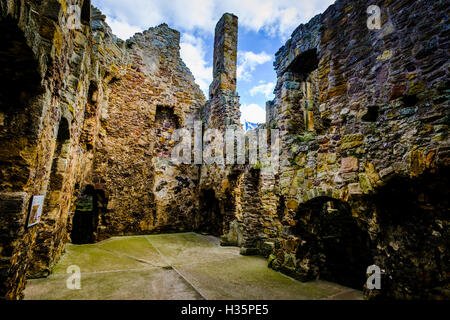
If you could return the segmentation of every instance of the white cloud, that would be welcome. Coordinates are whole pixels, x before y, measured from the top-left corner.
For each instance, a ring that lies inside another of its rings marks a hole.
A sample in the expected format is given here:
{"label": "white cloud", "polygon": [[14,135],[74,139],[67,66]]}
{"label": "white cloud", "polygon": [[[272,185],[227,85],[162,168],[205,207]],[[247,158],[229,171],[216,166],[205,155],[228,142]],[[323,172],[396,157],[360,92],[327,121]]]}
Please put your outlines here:
{"label": "white cloud", "polygon": [[[212,79],[211,61],[205,59],[205,45],[201,39],[213,37],[216,23],[225,12],[233,13],[239,17],[239,26],[242,31],[264,31],[266,35],[280,38],[284,42],[300,23],[305,23],[316,14],[324,11],[335,0],[311,0],[307,1],[291,0],[197,0],[150,0],[119,1],[115,0],[92,0],[92,4],[100,9],[105,14],[114,34],[125,40],[129,38],[135,33],[166,22],[170,27],[178,30],[182,33],[181,45],[181,52],[182,58],[193,74],[201,88],[207,95],[208,87]],[[248,81],[252,79],[252,74],[258,66],[273,60],[271,56],[264,52],[257,53],[249,51],[239,53],[238,60],[238,80]],[[262,89],[267,97],[268,83],[266,88],[255,89],[255,95]]]}
{"label": "white cloud", "polygon": [[325,10],[329,6],[336,0],[311,0],[307,1],[291,0],[230,0],[224,1],[216,0],[217,8],[223,12],[231,11],[239,17],[239,22],[241,26],[247,29],[255,31],[265,30],[269,35],[281,37],[285,41],[300,23],[306,23],[315,15]]}
{"label": "white cloud", "polygon": [[125,40],[128,39],[134,35],[134,34],[142,31],[140,27],[130,25],[126,22],[107,17],[106,21],[113,31],[114,35],[115,35],[121,39]]}
{"label": "white cloud", "polygon": [[242,105],[241,108],[241,123],[245,124],[245,121],[253,123],[265,123],[266,121],[266,111],[258,105],[256,104],[252,104],[248,105]]}
{"label": "white cloud", "polygon": [[258,94],[262,94],[268,99],[274,98],[273,97],[273,91],[275,86],[275,82],[272,82],[268,83],[263,83],[257,86],[253,87],[250,91],[250,95],[253,96],[257,95]]}
{"label": "white cloud", "polygon": [[252,77],[251,73],[254,71],[257,66],[268,62],[272,61],[272,57],[266,53],[262,52],[257,54],[248,50],[247,52],[238,52],[238,57],[237,76],[238,80],[250,81]]}
{"label": "white cloud", "polygon": [[[188,31],[199,30],[213,35],[215,25],[225,11],[236,14],[239,18],[239,25],[245,29],[256,31],[263,30],[273,36],[279,36],[284,39],[288,38],[294,29],[301,23],[305,23],[315,15],[325,10],[335,0],[311,0],[307,1],[291,0],[210,0],[190,0],[187,4],[186,0],[154,0],[150,2],[145,0],[122,1],[112,0],[93,0],[93,5],[98,6],[107,15],[119,21],[124,21],[144,29],[155,26],[161,23],[165,22],[174,28]],[[114,33],[118,31],[113,28]]]}
{"label": "white cloud", "polygon": [[181,49],[180,53],[183,60],[194,76],[196,80],[196,82],[204,92],[207,97],[209,85],[212,81],[212,67],[208,67],[205,57],[206,56],[205,45],[202,39],[194,36],[190,34],[183,34],[182,36],[180,45]]}

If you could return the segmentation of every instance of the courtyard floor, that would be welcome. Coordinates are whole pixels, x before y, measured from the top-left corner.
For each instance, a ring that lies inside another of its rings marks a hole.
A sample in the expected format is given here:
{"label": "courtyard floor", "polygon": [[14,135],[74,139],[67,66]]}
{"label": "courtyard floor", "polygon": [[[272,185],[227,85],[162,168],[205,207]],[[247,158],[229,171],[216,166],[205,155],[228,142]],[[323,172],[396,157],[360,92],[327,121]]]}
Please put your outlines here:
{"label": "courtyard floor", "polygon": [[[362,292],[324,281],[300,282],[268,268],[266,258],[239,255],[239,248],[231,247],[220,247],[218,238],[192,233],[142,236],[116,237],[99,243],[86,245],[66,245],[66,252],[48,278],[28,280],[24,299],[33,300],[112,300],[199,300],[203,299],[214,300],[312,300],[323,299],[346,300],[362,299]],[[77,290],[68,289],[66,283],[71,275],[67,273],[68,266],[77,265],[81,271],[81,289]]]}

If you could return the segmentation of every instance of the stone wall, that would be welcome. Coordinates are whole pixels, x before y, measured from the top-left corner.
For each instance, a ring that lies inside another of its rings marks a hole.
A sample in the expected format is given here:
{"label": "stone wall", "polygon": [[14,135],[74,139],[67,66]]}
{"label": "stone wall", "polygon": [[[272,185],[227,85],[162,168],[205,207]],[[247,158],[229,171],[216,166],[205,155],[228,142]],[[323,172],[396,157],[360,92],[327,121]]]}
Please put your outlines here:
{"label": "stone wall", "polygon": [[[173,131],[182,127],[190,128],[198,120],[206,101],[192,75],[180,58],[180,33],[163,24],[137,35],[125,42],[113,35],[101,12],[90,6],[89,0],[72,2],[49,0],[38,4],[22,1],[1,2],[1,26],[5,31],[2,39],[6,49],[0,52],[3,76],[13,80],[1,90],[2,101],[1,112],[1,209],[2,213],[1,250],[1,297],[13,299],[22,297],[26,274],[31,277],[48,276],[63,251],[66,242],[72,240],[77,243],[97,241],[113,235],[192,230],[199,206],[197,192],[199,177],[199,166],[178,165],[171,162],[171,152],[177,141],[172,140]],[[33,195],[45,195],[45,201],[41,223],[26,229],[29,204]]]}
{"label": "stone wall", "polygon": [[205,105],[205,99],[200,89],[195,83],[192,75],[180,58],[179,48],[180,34],[164,24],[150,29],[127,40],[126,45],[130,59],[127,72],[109,86],[109,100],[101,112],[99,137],[96,145],[93,172],[86,183],[105,193],[107,200],[107,212],[99,218],[98,240],[112,235],[135,234],[166,231],[181,231],[187,229],[198,207],[196,188],[198,180],[198,166],[176,165],[171,161],[171,152],[177,141],[172,140],[172,135],[177,128],[193,128],[193,120],[199,120],[201,106]]}
{"label": "stone wall", "polygon": [[[12,299],[21,297],[25,281],[25,275],[30,266],[33,272],[40,273],[51,264],[61,251],[65,236],[65,226],[71,203],[74,184],[81,160],[81,155],[75,152],[82,129],[79,123],[83,122],[85,102],[91,74],[90,39],[91,26],[89,10],[83,10],[75,30],[67,27],[70,14],[66,1],[56,1],[41,2],[19,1],[2,1],[0,18],[6,46],[2,46],[1,62],[9,67],[2,67],[5,73],[2,78],[11,80],[2,92],[1,123],[1,164],[1,187],[2,227],[0,245],[1,262],[0,273],[0,296]],[[35,195],[46,195],[42,224],[28,229],[26,225],[31,198]],[[79,8],[90,9],[90,1],[73,1]]]}
{"label": "stone wall", "polygon": [[[10,79],[0,89],[0,298],[21,299],[27,276],[48,276],[68,241],[79,243],[98,241],[114,235],[185,231],[195,231],[221,236],[222,245],[240,245],[242,254],[260,254],[269,258],[269,265],[301,280],[320,278],[363,289],[367,265],[376,264],[383,270],[381,290],[365,290],[366,298],[448,298],[449,268],[448,170],[450,146],[448,136],[449,115],[448,20],[445,12],[447,1],[339,1],[298,29],[276,55],[275,64],[278,78],[275,100],[267,103],[267,123],[259,128],[280,129],[280,171],[272,172],[259,163],[242,165],[216,164],[176,164],[170,156],[178,142],[172,134],[181,128],[192,130],[201,120],[203,129],[215,129],[222,135],[227,127],[240,129],[239,97],[236,91],[237,35],[238,17],[226,13],[216,25],[213,78],[208,102],[180,57],[180,33],[163,24],[123,41],[113,35],[101,12],[90,6],[90,0],[55,0],[39,1],[7,0],[0,3],[1,42],[0,63],[2,79]],[[41,223],[28,229],[26,225],[31,198],[36,195],[46,195]],[[381,6],[381,30],[367,29],[367,6],[374,4]],[[73,4],[81,8],[80,24],[73,28]]]}
{"label": "stone wall", "polygon": [[[214,47],[213,81],[210,86],[210,97],[202,111],[203,129],[203,152],[219,138],[225,139],[225,132],[227,128],[241,129],[240,120],[240,108],[239,97],[236,91],[237,51],[238,29],[238,19],[234,14],[225,13],[216,25]],[[203,165],[201,166],[200,179],[198,188],[201,195],[214,195],[213,203],[217,206],[211,220],[211,214],[205,214],[200,208],[195,226],[197,231],[203,232],[208,231],[201,227],[212,223],[218,225],[213,232],[219,236],[224,235],[221,242],[225,245],[235,245],[242,242],[242,187],[244,165],[226,165],[225,151],[217,155],[223,160],[208,165],[203,158]],[[209,142],[205,135],[208,129],[216,130],[214,138]]]}
{"label": "stone wall", "polygon": [[210,100],[208,101],[209,115],[208,123],[210,127],[219,128],[231,125],[237,125],[240,123],[239,100],[236,90],[237,64],[238,19],[235,15],[229,14],[224,14],[216,26],[215,33],[214,51],[213,72],[213,81],[210,86]]}
{"label": "stone wall", "polygon": [[[329,262],[357,265],[360,250],[370,252],[368,260],[384,269],[382,291],[366,291],[367,296],[379,295],[394,298],[427,298],[440,296],[449,280],[448,259],[448,240],[449,220],[443,207],[448,207],[448,188],[440,189],[439,196],[433,196],[445,182],[449,164],[448,53],[448,24],[445,11],[445,1],[339,1],[305,25],[300,25],[276,55],[275,67],[278,75],[275,100],[270,103],[268,124],[280,128],[282,150],[279,186],[286,205],[281,218],[283,226],[270,261],[271,265],[301,279],[326,278]],[[345,234],[355,223],[358,227],[353,241],[361,241],[363,248],[357,248],[348,243],[348,252],[337,262],[330,251],[336,243],[324,239],[335,239],[345,247]],[[367,29],[367,7],[373,3],[381,8],[381,30]],[[365,270],[359,270],[359,289],[364,286]],[[302,224],[315,224],[313,230],[304,230]],[[346,215],[354,220],[340,226]],[[361,240],[357,232],[362,232],[369,239]],[[305,209],[314,207],[313,215]],[[274,218],[273,227],[279,225]]]}

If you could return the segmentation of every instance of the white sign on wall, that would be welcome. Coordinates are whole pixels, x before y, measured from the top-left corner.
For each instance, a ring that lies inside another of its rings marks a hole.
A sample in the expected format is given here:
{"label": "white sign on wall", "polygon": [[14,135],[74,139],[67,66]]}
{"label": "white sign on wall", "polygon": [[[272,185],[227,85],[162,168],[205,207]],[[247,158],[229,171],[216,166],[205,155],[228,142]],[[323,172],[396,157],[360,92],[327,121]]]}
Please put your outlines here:
{"label": "white sign on wall", "polygon": [[33,196],[29,215],[28,219],[28,223],[27,226],[30,227],[35,225],[39,223],[41,219],[41,216],[44,202],[45,196]]}

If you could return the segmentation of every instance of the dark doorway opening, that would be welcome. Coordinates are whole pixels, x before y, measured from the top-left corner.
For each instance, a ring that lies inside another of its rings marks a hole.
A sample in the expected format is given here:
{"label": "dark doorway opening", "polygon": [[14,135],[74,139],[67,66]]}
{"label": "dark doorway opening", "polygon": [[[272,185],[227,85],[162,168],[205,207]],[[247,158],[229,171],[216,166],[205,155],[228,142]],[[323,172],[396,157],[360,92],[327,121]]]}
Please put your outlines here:
{"label": "dark doorway opening", "polygon": [[95,190],[93,186],[87,186],[77,199],[76,208],[72,223],[71,240],[73,244],[82,244],[93,243],[97,240],[98,234],[97,230],[99,225],[99,219],[106,209],[106,198],[104,192],[101,190]]}
{"label": "dark doorway opening", "polygon": [[220,203],[215,194],[214,190],[210,189],[201,191],[200,200],[200,211],[196,223],[196,231],[209,234],[216,236],[221,236],[223,233],[224,218],[220,207]]}
{"label": "dark doorway opening", "polygon": [[450,191],[449,187],[450,167],[444,167],[431,172],[426,172],[418,177],[412,179],[406,176],[394,176],[369,199],[375,207],[380,228],[380,233],[378,237],[378,245],[385,250],[378,258],[386,274],[382,279],[382,292],[391,298],[400,299],[449,299],[448,287],[450,282],[450,250],[450,222],[449,207]]}
{"label": "dark doorway opening", "polygon": [[372,252],[368,234],[362,230],[352,216],[350,207],[346,203],[333,199],[324,197],[311,200],[301,207],[297,214],[297,224],[293,230],[302,242],[297,253],[297,258],[302,260],[309,259],[310,269],[316,270],[318,274],[312,275],[324,280],[338,283],[361,291],[367,279],[366,275],[367,267],[373,264]]}

